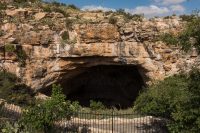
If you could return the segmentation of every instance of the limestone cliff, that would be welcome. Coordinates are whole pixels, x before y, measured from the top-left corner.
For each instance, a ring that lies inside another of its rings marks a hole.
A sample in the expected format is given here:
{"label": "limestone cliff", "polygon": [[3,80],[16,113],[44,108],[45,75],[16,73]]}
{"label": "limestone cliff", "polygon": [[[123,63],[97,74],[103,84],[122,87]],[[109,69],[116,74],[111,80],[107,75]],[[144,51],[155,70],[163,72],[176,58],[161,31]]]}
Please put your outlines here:
{"label": "limestone cliff", "polygon": [[[102,12],[70,11],[69,16],[65,14],[57,12],[48,12],[40,7],[30,6],[22,8],[14,6],[8,5],[6,9],[1,10],[0,17],[0,46],[1,50],[0,57],[1,65],[0,67],[14,73],[27,85],[36,90],[46,87],[62,79],[66,79],[79,73],[85,68],[100,65],[133,65],[137,66],[141,75],[146,83],[149,83],[154,80],[160,80],[166,77],[189,69],[200,62],[200,59],[195,50],[191,50],[189,53],[185,53],[179,48],[175,46],[169,46],[158,40],[159,35],[169,32],[176,33],[180,32],[184,24],[179,17],[174,17],[166,19],[161,18],[143,19],[140,21],[131,20],[127,21],[121,16],[117,16],[117,22],[113,24],[109,22],[109,19],[112,14],[107,14]],[[27,56],[25,58],[21,56]]]}

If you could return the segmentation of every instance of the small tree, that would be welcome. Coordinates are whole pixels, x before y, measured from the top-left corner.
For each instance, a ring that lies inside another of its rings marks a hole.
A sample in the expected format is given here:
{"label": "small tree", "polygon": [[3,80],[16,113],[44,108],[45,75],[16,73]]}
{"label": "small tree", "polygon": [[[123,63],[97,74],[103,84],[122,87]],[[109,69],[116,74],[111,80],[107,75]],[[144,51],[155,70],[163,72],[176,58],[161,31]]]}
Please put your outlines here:
{"label": "small tree", "polygon": [[77,104],[75,104],[75,106],[69,101],[65,101],[66,97],[65,96],[62,92],[60,85],[53,85],[51,98],[50,98],[45,101],[41,103],[39,103],[34,106],[30,107],[23,112],[23,116],[22,121],[25,125],[32,127],[35,129],[43,130],[45,133],[49,132],[52,128],[54,124],[54,122],[63,119],[61,118],[65,118],[70,119],[73,114],[78,110]]}

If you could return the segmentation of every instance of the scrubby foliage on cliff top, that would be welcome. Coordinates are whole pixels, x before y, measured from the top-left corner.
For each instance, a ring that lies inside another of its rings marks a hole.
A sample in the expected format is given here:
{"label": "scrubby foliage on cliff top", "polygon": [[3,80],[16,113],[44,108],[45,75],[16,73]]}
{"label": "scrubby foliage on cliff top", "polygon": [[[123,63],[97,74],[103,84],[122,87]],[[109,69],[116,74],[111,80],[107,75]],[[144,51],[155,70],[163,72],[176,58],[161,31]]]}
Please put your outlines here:
{"label": "scrubby foliage on cliff top", "polygon": [[168,127],[169,130],[174,133],[184,132],[188,132],[197,133],[200,129],[200,70],[196,70],[191,71],[189,75],[177,75],[173,77],[170,77],[162,81],[157,84],[152,86],[148,89],[141,93],[141,94],[136,100],[134,109],[139,112],[141,112],[144,114],[151,115],[164,118],[170,120]]}
{"label": "scrubby foliage on cliff top", "polygon": [[195,47],[199,52],[200,50],[200,18],[198,10],[196,13],[191,15],[192,16],[182,16],[183,20],[187,21],[187,24],[185,28],[181,33],[177,35],[172,35],[174,34],[167,33],[161,36],[161,40],[168,44],[181,46],[183,50],[188,51],[192,48],[190,47]]}

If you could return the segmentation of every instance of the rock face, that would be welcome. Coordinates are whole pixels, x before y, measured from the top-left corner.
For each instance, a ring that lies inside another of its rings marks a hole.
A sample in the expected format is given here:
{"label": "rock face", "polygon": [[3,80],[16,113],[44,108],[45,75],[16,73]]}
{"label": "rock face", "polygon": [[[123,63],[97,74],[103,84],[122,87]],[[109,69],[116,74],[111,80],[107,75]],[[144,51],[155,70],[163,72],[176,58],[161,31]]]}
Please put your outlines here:
{"label": "rock face", "polygon": [[[1,63],[1,67],[6,69],[11,72],[16,74],[25,84],[36,90],[39,90],[63,79],[63,78],[67,79],[77,74],[84,68],[100,65],[136,65],[142,76],[145,83],[148,84],[155,80],[161,80],[168,76],[184,71],[188,71],[193,66],[199,63],[200,59],[194,49],[189,53],[184,53],[180,48],[173,46],[169,46],[160,41],[156,41],[156,38],[160,35],[167,32],[171,32],[175,34],[181,31],[184,23],[178,18],[163,19],[157,18],[149,20],[144,19],[141,21],[132,21],[126,22],[119,20],[117,24],[110,24],[104,17],[96,18],[100,22],[82,23],[76,23],[70,28],[65,25],[66,18],[62,14],[53,12],[51,13],[44,12],[39,9],[24,8],[16,9],[11,8],[3,11],[4,17],[3,21],[0,23],[1,31],[0,41],[1,51],[0,57]],[[4,45],[12,45],[17,49],[22,49],[26,54],[26,59],[23,59],[27,65],[21,66],[21,61],[18,54],[8,54],[4,57],[3,51]]]}

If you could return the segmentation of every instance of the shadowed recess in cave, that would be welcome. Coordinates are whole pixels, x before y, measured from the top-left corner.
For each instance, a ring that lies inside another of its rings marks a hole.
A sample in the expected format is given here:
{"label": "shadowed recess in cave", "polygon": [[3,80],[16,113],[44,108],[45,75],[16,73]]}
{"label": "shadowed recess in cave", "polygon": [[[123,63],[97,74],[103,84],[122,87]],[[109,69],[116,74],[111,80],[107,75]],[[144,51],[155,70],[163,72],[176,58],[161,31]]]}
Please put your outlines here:
{"label": "shadowed recess in cave", "polygon": [[102,103],[108,107],[127,108],[133,105],[133,103],[139,92],[143,87],[144,83],[140,74],[138,70],[137,66],[129,66],[109,65],[98,65],[100,66],[95,66],[85,69],[84,71],[69,79],[64,79],[60,82],[61,86],[62,84],[63,90],[69,100],[75,101],[79,101],[79,103],[83,106],[89,106],[91,100],[97,101],[101,101]]}

